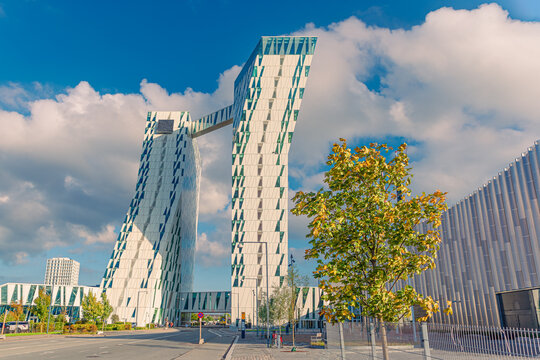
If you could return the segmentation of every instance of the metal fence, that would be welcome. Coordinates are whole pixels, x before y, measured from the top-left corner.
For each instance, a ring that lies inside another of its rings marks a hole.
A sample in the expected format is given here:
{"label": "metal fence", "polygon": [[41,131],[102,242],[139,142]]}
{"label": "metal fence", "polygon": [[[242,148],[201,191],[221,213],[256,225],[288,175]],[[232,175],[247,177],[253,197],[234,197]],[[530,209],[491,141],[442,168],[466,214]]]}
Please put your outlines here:
{"label": "metal fence", "polygon": [[430,348],[434,356],[444,356],[445,359],[464,359],[463,355],[474,355],[475,359],[481,358],[498,359],[514,359],[519,358],[526,359],[540,357],[540,329],[524,329],[457,325],[435,324],[430,324],[427,325]]}
{"label": "metal fence", "polygon": [[[436,360],[443,359],[525,359],[540,358],[540,329],[518,329],[490,327],[438,324],[401,323],[397,324],[386,323],[386,327],[389,355],[391,359],[409,360],[432,359]],[[366,322],[355,322],[331,325],[327,325],[326,337],[328,351],[334,354],[333,359],[382,359],[382,324]]]}

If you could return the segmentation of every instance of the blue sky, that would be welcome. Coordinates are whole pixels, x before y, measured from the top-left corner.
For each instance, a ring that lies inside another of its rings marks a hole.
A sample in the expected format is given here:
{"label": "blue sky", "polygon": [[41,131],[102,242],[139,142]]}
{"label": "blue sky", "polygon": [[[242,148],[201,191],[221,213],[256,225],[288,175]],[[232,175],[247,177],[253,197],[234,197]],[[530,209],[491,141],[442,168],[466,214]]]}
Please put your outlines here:
{"label": "blue sky", "polygon": [[[0,38],[0,46],[4,49],[0,74],[0,82],[32,83],[36,81],[56,89],[77,85],[81,80],[88,81],[96,90],[108,92],[138,92],[140,81],[144,78],[161,85],[171,92],[183,91],[187,86],[202,91],[213,91],[216,87],[216,78],[223,70],[242,63],[249,54],[253,45],[261,35],[291,33],[311,22],[318,26],[325,26],[355,16],[369,25],[392,28],[407,28],[422,23],[427,13],[443,6],[470,9],[477,7],[483,1],[433,1],[417,0],[413,2],[395,1],[342,1],[329,5],[329,1],[278,1],[266,2],[206,1],[90,1],[15,1],[1,1],[3,15],[0,24],[0,33],[11,35]],[[532,10],[538,12],[540,6],[534,1],[500,1],[513,18],[529,18]]]}
{"label": "blue sky", "polygon": [[[290,196],[298,189],[316,189],[321,183],[324,159],[332,142],[346,136],[355,145],[375,140],[396,144],[404,140],[411,145],[418,191],[439,188],[448,192],[453,203],[476,189],[540,137],[539,83],[540,5],[535,1],[471,1],[277,1],[267,2],[195,1],[0,1],[0,106],[0,255],[0,283],[10,281],[42,282],[46,257],[67,255],[81,262],[81,284],[98,284],[111,251],[116,233],[133,193],[146,110],[190,110],[196,117],[231,102],[233,80],[261,35],[310,34],[320,37],[291,153]],[[230,180],[227,152],[231,140],[225,128],[200,141],[204,169],[195,290],[230,288],[228,243]],[[313,267],[300,259],[305,247],[305,220],[290,217],[290,248],[305,274]]]}

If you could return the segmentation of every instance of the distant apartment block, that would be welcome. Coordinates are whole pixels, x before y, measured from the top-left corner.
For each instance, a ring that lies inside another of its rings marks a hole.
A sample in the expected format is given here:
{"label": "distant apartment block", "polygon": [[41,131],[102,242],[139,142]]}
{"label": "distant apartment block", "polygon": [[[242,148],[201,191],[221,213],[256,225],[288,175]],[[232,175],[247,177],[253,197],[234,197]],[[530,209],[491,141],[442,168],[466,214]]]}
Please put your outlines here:
{"label": "distant apartment block", "polygon": [[33,311],[36,299],[39,295],[40,290],[45,292],[46,295],[52,296],[51,315],[54,316],[64,313],[69,317],[70,321],[74,321],[80,319],[82,315],[81,303],[83,298],[90,293],[97,297],[101,295],[102,289],[98,287],[94,287],[71,285],[55,285],[55,286],[43,284],[19,283],[6,283],[0,285],[0,314],[4,314],[5,311],[12,311],[11,304],[15,302],[19,303],[23,305],[24,313],[21,320],[26,321],[35,317],[36,315]]}
{"label": "distant apartment block", "polygon": [[53,285],[74,286],[78,285],[79,271],[80,265],[77,261],[67,258],[52,258],[47,260],[47,264],[45,276],[45,280],[44,281],[46,285]]}
{"label": "distant apartment block", "polygon": [[[414,278],[414,283],[416,290],[444,303],[448,300],[453,302],[454,315],[437,314],[433,320],[437,322],[447,322],[471,325],[487,325],[534,328],[540,327],[540,145],[538,141],[506,168],[469,196],[450,208],[443,214],[440,232],[442,240],[436,261],[436,268]],[[425,225],[420,227],[426,232]]]}

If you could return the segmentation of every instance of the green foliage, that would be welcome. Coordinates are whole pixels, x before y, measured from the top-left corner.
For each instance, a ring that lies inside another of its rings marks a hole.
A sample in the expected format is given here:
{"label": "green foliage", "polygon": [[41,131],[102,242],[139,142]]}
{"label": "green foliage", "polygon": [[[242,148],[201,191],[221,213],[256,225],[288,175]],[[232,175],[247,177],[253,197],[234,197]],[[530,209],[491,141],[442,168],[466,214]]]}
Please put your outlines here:
{"label": "green foliage", "polygon": [[24,308],[22,302],[22,300],[19,301],[10,303],[12,304],[10,305],[13,310],[12,309],[13,316],[17,322],[22,320],[24,319],[23,314],[24,316]]}
{"label": "green foliage", "polygon": [[258,310],[259,320],[260,323],[265,325],[273,322],[272,317],[272,313],[269,307],[269,313],[270,317],[268,320],[267,315],[267,310],[266,310],[268,305],[266,299],[267,301],[266,295],[264,291],[261,291],[262,301],[260,305]]}
{"label": "green foliage", "polygon": [[61,313],[56,316],[54,321],[59,323],[63,323],[63,324],[67,322],[67,313],[65,309],[66,308],[64,308]]}
{"label": "green foliage", "polygon": [[93,334],[97,332],[97,326],[94,324],[89,324],[91,323],[87,324],[78,324],[68,325],[64,326],[63,331],[65,334],[82,333],[89,333]]}
{"label": "green foliage", "polygon": [[308,286],[308,278],[299,274],[298,270],[294,264],[291,264],[288,269],[288,273],[284,282],[284,286],[287,288],[290,293],[288,309],[287,310],[288,320],[293,328],[297,321],[298,314],[297,301],[297,295],[302,287]]}
{"label": "green foliage", "polygon": [[300,287],[308,285],[308,277],[300,275],[294,263],[289,266],[287,275],[286,280],[283,284],[287,286],[287,290],[290,294],[288,301],[287,313],[288,319],[292,329],[292,333],[293,347],[295,346],[295,328],[297,321],[298,316],[297,299],[297,295],[300,291]]}
{"label": "green foliage", "polygon": [[114,324],[110,324],[105,327],[105,330],[110,331],[131,330],[131,323],[125,323],[127,324],[121,323],[116,323]]}
{"label": "green foliage", "polygon": [[[7,310],[6,322],[10,322],[17,321],[17,317],[15,313],[12,311]],[[2,315],[2,320],[4,317],[4,315]]]}
{"label": "green foliage", "polygon": [[91,292],[84,296],[81,305],[83,312],[83,317],[86,319],[96,323],[98,319],[102,316],[103,312],[103,304],[97,300],[96,296]]}
{"label": "green foliage", "polygon": [[286,287],[275,287],[272,295],[270,301],[270,310],[271,322],[276,325],[282,325],[287,321],[288,317],[288,311],[290,306],[291,300],[291,294],[290,290]]}
{"label": "green foliage", "polygon": [[106,294],[102,292],[101,299],[101,312],[100,317],[103,323],[109,317],[113,311],[113,308],[107,298]]}
{"label": "green foliage", "polygon": [[119,321],[119,316],[117,314],[113,314],[111,317],[111,321],[114,323],[118,323]]}
{"label": "green foliage", "polygon": [[[362,307],[362,315],[372,317],[385,322],[394,322],[409,314],[411,305],[420,304],[426,309],[428,318],[439,306],[432,298],[423,296],[405,283],[408,278],[435,266],[434,261],[439,246],[440,238],[436,228],[440,226],[442,212],[446,210],[445,193],[438,191],[413,197],[409,188],[412,176],[405,144],[400,145],[394,155],[386,145],[373,144],[352,150],[348,148],[345,140],[341,139],[342,144],[335,144],[326,164],[331,166],[324,179],[325,187],[314,193],[297,192],[294,198],[295,206],[292,212],[296,215],[306,215],[310,218],[309,233],[311,248],[306,251],[306,259],[318,259],[315,277],[321,279],[320,285],[324,292],[323,298],[329,304],[322,310],[327,319],[334,322],[352,318],[354,314],[349,311],[349,306]],[[415,227],[425,221],[430,230],[423,234],[419,233]]]}
{"label": "green foliage", "polygon": [[41,331],[43,333],[43,327],[44,323],[47,319],[49,312],[49,308],[51,301],[51,296],[47,294],[44,288],[39,288],[38,295],[34,301],[35,306],[32,307],[32,312],[37,315],[40,321]]}

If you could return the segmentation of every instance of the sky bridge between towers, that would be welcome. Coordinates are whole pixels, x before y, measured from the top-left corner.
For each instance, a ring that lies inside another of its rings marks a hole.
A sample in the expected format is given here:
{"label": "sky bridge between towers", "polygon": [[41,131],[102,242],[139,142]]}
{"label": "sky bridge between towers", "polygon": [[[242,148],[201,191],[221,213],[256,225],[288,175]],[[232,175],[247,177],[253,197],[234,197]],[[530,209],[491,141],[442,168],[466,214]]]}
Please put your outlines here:
{"label": "sky bridge between towers", "polygon": [[195,313],[202,312],[205,314],[231,313],[231,291],[209,291],[207,292],[181,292],[177,304],[177,311],[181,313]]}

